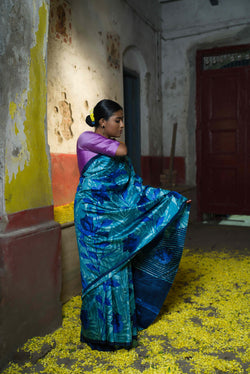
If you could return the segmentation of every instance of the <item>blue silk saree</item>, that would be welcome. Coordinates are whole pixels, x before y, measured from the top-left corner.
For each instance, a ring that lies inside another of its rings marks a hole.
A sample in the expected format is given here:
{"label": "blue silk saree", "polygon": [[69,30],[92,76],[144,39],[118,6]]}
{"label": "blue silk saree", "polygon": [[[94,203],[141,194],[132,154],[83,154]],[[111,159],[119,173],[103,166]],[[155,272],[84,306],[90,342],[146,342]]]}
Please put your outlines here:
{"label": "blue silk saree", "polygon": [[81,332],[81,341],[88,343],[93,349],[110,350],[121,348],[131,348],[139,330],[147,327],[155,320],[168,293],[177,272],[183,249],[189,213],[189,204],[186,204],[186,198],[175,192],[143,185],[140,177],[136,175],[128,157],[111,157],[103,155],[97,155],[86,164],[81,175],[75,198],[74,210],[75,218],[75,227],[79,252],[82,285]]}

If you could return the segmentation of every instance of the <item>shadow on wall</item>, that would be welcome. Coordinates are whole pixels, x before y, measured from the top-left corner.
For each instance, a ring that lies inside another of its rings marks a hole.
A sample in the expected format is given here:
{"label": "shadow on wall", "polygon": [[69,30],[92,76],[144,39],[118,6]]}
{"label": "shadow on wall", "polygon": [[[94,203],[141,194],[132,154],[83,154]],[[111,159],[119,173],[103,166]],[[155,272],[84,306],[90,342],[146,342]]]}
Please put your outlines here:
{"label": "shadow on wall", "polygon": [[81,285],[80,268],[79,257],[76,238],[75,231],[75,227],[73,223],[72,223],[62,225],[61,234],[62,232],[62,282],[61,299],[62,303],[67,302],[72,297],[81,294]]}

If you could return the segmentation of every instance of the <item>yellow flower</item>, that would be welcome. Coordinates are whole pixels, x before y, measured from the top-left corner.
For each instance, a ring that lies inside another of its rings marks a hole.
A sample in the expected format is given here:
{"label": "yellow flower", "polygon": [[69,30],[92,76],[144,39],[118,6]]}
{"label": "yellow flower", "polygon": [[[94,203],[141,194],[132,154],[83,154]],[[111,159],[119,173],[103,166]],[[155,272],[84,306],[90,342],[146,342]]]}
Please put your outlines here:
{"label": "yellow flower", "polygon": [[186,373],[185,367],[189,367],[191,372],[199,374],[214,374],[219,371],[234,374],[244,373],[244,367],[250,359],[248,328],[249,320],[249,299],[247,295],[249,288],[249,259],[235,252],[233,256],[226,252],[212,252],[200,254],[190,250],[185,250],[176,278],[160,314],[152,325],[139,333],[139,346],[128,351],[123,349],[116,352],[107,352],[93,351],[89,346],[80,343],[80,316],[81,300],[80,295],[73,298],[63,306],[63,323],[61,328],[44,337],[35,337],[27,342],[21,349],[31,353],[40,352],[45,343],[52,349],[34,365],[30,361],[19,365],[10,362],[2,374],[26,374],[28,367],[29,373],[37,374],[37,364],[41,373],[44,366],[44,373],[51,374],[79,374],[92,372],[94,374],[116,374],[120,373],[129,374],[179,374]]}
{"label": "yellow flower", "polygon": [[94,125],[95,123],[95,119],[94,115],[93,110],[91,110],[90,115],[91,120]]}

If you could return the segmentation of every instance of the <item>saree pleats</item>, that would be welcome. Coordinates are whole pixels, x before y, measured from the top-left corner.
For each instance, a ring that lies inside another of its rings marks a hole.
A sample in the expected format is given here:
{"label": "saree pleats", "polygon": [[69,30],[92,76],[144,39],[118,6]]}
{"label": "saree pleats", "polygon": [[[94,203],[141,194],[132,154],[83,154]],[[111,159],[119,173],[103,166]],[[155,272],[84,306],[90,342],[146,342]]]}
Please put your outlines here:
{"label": "saree pleats", "polygon": [[82,329],[81,340],[91,343],[97,343],[101,348],[101,345],[112,348],[118,345],[128,349],[137,334],[135,308],[134,291],[131,264],[123,268],[110,279],[88,293],[83,299],[81,313]]}
{"label": "saree pleats", "polygon": [[75,199],[75,226],[79,253],[82,284],[82,300],[81,319],[82,323],[81,340],[98,349],[127,348],[131,347],[138,331],[152,323],[158,314],[172,284],[180,262],[188,222],[189,208],[184,197],[175,192],[143,186],[141,178],[135,174],[129,158],[113,158],[103,155],[99,155],[92,159],[85,167],[81,176]]}

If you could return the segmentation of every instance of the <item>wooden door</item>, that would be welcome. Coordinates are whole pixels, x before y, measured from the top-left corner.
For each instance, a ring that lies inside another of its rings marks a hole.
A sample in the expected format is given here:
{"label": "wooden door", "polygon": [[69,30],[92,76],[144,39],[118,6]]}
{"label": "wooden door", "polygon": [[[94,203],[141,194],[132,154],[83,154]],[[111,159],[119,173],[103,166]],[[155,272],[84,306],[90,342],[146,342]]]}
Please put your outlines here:
{"label": "wooden door", "polygon": [[[250,170],[249,166],[250,154],[250,131],[249,127],[250,111],[250,63],[250,53],[249,59],[243,58],[223,64],[223,55],[225,60],[229,59],[233,52],[220,50],[220,54],[215,50],[212,54],[218,54],[218,68],[203,69],[204,54],[200,51],[197,55],[197,62],[199,69],[197,77],[197,172],[198,203],[200,218],[204,213],[221,215],[230,214],[250,214]],[[242,56],[238,50],[238,56]]]}
{"label": "wooden door", "polygon": [[138,74],[127,69],[124,69],[123,77],[124,79],[124,103],[125,125],[125,141],[128,148],[128,154],[132,161],[135,170],[138,175],[142,174],[141,173],[141,145],[140,122],[140,80]]}

